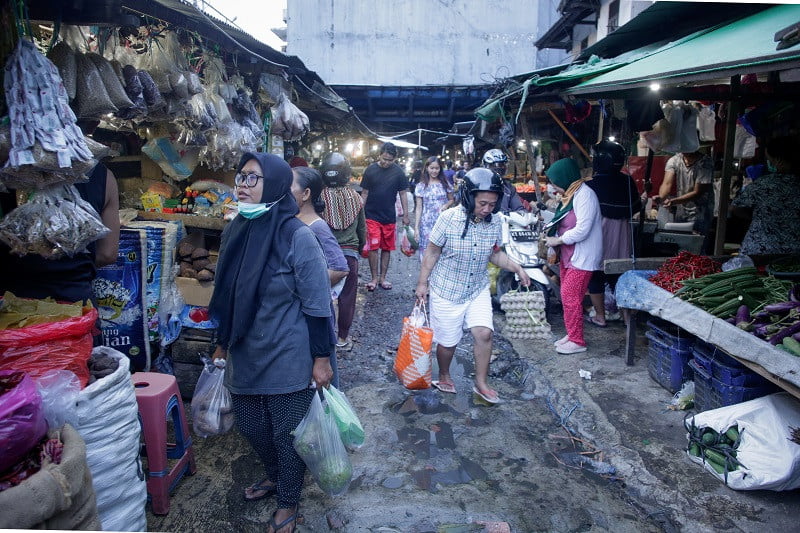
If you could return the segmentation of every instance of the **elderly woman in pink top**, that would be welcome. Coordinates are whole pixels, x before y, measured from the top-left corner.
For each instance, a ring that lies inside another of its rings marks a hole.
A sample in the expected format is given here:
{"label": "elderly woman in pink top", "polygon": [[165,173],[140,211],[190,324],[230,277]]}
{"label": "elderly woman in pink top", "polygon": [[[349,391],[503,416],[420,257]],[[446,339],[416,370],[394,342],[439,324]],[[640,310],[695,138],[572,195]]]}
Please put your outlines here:
{"label": "elderly woman in pink top", "polygon": [[593,272],[602,268],[603,249],[601,213],[597,196],[589,186],[583,185],[592,178],[581,178],[580,169],[574,160],[567,158],[555,162],[545,173],[549,181],[558,193],[562,193],[562,200],[553,218],[546,228],[549,235],[546,240],[547,245],[558,249],[560,262],[561,292],[564,319],[567,335],[555,343],[557,353],[572,354],[586,351],[586,344],[583,337],[583,311],[582,302]]}

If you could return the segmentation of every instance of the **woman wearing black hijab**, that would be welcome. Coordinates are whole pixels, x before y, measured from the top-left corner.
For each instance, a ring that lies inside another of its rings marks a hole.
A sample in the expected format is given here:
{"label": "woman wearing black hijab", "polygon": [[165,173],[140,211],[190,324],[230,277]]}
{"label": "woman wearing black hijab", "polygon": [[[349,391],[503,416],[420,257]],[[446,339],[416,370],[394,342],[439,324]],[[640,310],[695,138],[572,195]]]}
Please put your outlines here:
{"label": "woman wearing black hijab", "polygon": [[237,426],[258,454],[265,469],[265,477],[245,490],[245,500],[257,500],[276,493],[278,507],[268,524],[270,533],[294,532],[305,469],[304,463],[294,450],[291,433],[306,414],[315,390],[309,387],[313,380],[319,386],[327,386],[332,376],[329,356],[333,348],[329,335],[330,291],[326,262],[313,232],[297,218],[298,208],[290,190],[293,178],[291,168],[282,158],[271,154],[245,153],[235,177],[239,214],[223,231],[213,297],[209,306],[212,317],[218,321],[218,345],[213,358],[227,359],[225,384],[231,393]]}

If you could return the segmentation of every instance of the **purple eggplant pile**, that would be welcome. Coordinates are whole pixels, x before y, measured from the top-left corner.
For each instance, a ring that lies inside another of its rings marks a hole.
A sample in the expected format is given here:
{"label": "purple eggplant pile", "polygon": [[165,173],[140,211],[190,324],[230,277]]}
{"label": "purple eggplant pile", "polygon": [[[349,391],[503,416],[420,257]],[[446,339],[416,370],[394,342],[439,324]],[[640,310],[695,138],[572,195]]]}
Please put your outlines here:
{"label": "purple eggplant pile", "polygon": [[794,284],[790,290],[786,301],[764,305],[759,311],[752,315],[747,305],[741,305],[737,311],[736,315],[728,320],[739,328],[749,332],[784,350],[793,355],[800,357],[800,284]]}

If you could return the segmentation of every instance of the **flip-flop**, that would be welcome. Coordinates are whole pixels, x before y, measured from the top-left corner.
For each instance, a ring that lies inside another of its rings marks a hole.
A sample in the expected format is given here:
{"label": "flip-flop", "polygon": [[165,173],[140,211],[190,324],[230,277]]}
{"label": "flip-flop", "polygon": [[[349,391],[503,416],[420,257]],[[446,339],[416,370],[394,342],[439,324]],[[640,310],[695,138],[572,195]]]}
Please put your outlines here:
{"label": "flip-flop", "polygon": [[482,399],[488,403],[493,405],[499,403],[500,401],[499,395],[497,395],[496,391],[491,391],[496,393],[495,394],[494,398],[480,391],[477,386],[473,386],[473,392]]}
{"label": "flip-flop", "polygon": [[275,522],[275,517],[277,513],[277,510],[273,512],[272,517],[268,521],[268,526],[271,527],[273,532],[277,532],[290,523],[294,521],[295,523],[290,531],[293,533],[296,529],[297,521],[299,514],[299,505],[294,513],[285,520],[279,524]]}
{"label": "flip-flop", "polygon": [[373,292],[376,288],[377,287],[377,283],[372,281],[365,284],[366,288],[369,292]]}
{"label": "flip-flop", "polygon": [[259,491],[264,493],[259,496],[252,497],[248,497],[246,492],[243,498],[247,501],[255,501],[263,499],[277,493],[277,484],[267,485],[268,479],[264,479],[264,480],[254,483],[247,488],[253,491]]}
{"label": "flip-flop", "polygon": [[609,325],[605,324],[600,324],[595,321],[593,317],[586,316],[585,319],[586,322],[596,327],[601,328],[605,328]]}
{"label": "flip-flop", "polygon": [[383,281],[385,282],[380,283],[380,287],[385,290],[392,290],[393,287],[391,283],[387,281]]}
{"label": "flip-flop", "polygon": [[431,385],[438,390],[444,393],[456,394],[456,390],[454,384],[451,382],[445,382],[434,380]]}

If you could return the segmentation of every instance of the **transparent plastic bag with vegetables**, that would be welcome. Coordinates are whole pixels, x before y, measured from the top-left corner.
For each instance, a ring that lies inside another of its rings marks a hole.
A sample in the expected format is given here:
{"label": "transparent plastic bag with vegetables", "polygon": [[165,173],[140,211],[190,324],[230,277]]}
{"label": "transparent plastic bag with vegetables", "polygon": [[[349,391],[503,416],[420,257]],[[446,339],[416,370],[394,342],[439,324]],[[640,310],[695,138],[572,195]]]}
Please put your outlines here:
{"label": "transparent plastic bag with vegetables", "polygon": [[352,468],[348,454],[342,441],[335,417],[327,401],[322,399],[323,389],[319,389],[314,395],[308,412],[294,431],[294,448],[304,461],[316,483],[327,495],[334,496],[346,492],[352,479]]}
{"label": "transparent plastic bag with vegetables", "polygon": [[348,450],[355,450],[360,448],[365,443],[365,433],[362,425],[350,402],[348,400],[345,394],[331,384],[325,391],[327,403],[330,408],[335,420],[343,443]]}
{"label": "transparent plastic bag with vegetables", "polygon": [[211,363],[208,359],[197,383],[191,405],[192,422],[195,433],[201,437],[223,434],[229,431],[233,426],[235,421],[230,393],[224,384],[225,362],[222,358]]}

